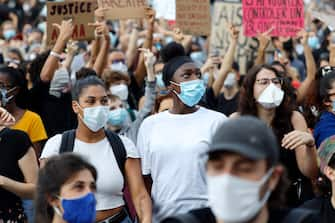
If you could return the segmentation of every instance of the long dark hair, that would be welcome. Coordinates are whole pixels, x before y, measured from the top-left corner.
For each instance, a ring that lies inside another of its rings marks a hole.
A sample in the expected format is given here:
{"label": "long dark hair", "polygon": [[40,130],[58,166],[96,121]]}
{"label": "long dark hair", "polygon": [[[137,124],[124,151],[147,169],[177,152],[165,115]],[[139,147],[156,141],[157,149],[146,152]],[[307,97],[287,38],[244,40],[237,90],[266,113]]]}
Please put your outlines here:
{"label": "long dark hair", "polygon": [[97,180],[97,172],[95,168],[90,164],[84,160],[80,157],[71,153],[61,155],[53,157],[49,159],[44,167],[40,170],[38,179],[36,196],[35,201],[35,223],[51,223],[54,215],[54,211],[48,202],[48,198],[59,194],[62,186],[68,180],[72,177],[79,172],[83,170],[89,170],[91,173],[95,181]]}
{"label": "long dark hair", "polygon": [[[329,70],[334,69],[334,70],[327,73],[328,68],[324,67],[320,69],[319,70],[316,75],[316,78],[312,83],[309,89],[304,106],[305,107],[304,114],[305,117],[307,121],[309,127],[314,128],[314,127],[318,120],[321,113],[328,110],[328,107],[323,103],[329,101],[329,98],[328,93],[331,88],[332,90],[332,83],[334,82],[335,78],[335,71],[334,67]],[[311,109],[312,108],[315,110],[314,113]]]}
{"label": "long dark hair", "polygon": [[254,96],[254,85],[256,81],[257,74],[263,69],[271,71],[275,73],[276,77],[283,78],[282,89],[285,93],[284,99],[280,106],[276,108],[274,120],[272,122],[272,127],[277,137],[277,139],[281,141],[283,135],[290,131],[291,127],[291,117],[294,109],[294,105],[290,99],[290,98],[286,93],[288,88],[288,84],[287,80],[277,72],[278,71],[269,65],[264,64],[262,65],[258,65],[249,70],[248,74],[245,76],[240,92],[240,99],[239,103],[238,112],[242,115],[250,115],[258,117],[257,108],[257,102]]}

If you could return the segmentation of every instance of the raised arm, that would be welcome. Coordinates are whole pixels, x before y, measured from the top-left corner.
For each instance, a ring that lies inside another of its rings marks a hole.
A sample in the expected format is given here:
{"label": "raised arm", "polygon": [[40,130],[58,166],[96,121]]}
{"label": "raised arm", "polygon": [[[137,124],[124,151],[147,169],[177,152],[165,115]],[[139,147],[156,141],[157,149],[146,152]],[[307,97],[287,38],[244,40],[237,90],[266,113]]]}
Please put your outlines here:
{"label": "raised arm", "polygon": [[62,67],[66,68],[70,73],[70,71],[71,65],[74,57],[76,54],[78,50],[78,47],[77,42],[70,42],[68,43],[66,48],[67,52],[65,60],[62,65]]}
{"label": "raised arm", "polygon": [[134,26],[131,34],[129,40],[129,44],[126,52],[126,56],[127,66],[130,67],[133,63],[136,55],[138,35],[138,30],[136,26]]}
{"label": "raised arm", "polygon": [[109,50],[110,44],[110,40],[109,31],[107,25],[106,26],[105,22],[97,22],[93,25],[97,28],[96,29],[95,31],[97,35],[102,37],[102,42],[101,47],[96,60],[94,64],[93,68],[99,76],[101,76],[105,67],[107,63],[107,58]]}
{"label": "raised arm", "polygon": [[63,51],[67,43],[71,37],[72,36],[73,28],[72,20],[71,19],[66,21],[62,21],[62,25],[56,24],[52,25],[58,29],[59,29],[60,33],[53,48],[44,65],[41,72],[40,77],[43,82],[50,82],[53,78],[53,76],[55,72],[58,68],[59,64],[60,55]]}
{"label": "raised arm", "polygon": [[331,44],[330,47],[330,59],[329,63],[331,67],[332,66],[335,67],[335,44]]}
{"label": "raised arm", "polygon": [[[143,48],[147,49],[151,49],[152,47],[153,41],[153,37],[155,18],[155,12],[153,9],[149,8],[147,8],[146,11],[146,17],[148,24],[147,34],[146,39],[144,43]],[[142,86],[146,75],[146,70],[144,62],[144,57],[142,52],[140,55],[140,56],[135,72],[135,78],[138,85],[138,86]]]}
{"label": "raised arm", "polygon": [[308,34],[305,30],[301,30],[299,34],[300,37],[304,48],[304,54],[306,59],[307,75],[306,79],[302,82],[300,87],[297,90],[297,103],[299,104],[303,103],[310,88],[312,84],[315,80],[316,70],[316,64],[313,55],[312,51],[308,44]]}
{"label": "raised arm", "polygon": [[265,55],[267,47],[268,47],[271,40],[270,33],[271,33],[273,29],[271,27],[271,29],[263,33],[257,35],[257,39],[259,43],[259,45],[257,53],[257,57],[255,61],[255,65],[260,65],[265,64]]}
{"label": "raised arm", "polygon": [[220,93],[221,88],[222,90],[223,85],[228,73],[230,72],[234,59],[235,51],[237,46],[239,35],[239,31],[236,27],[232,26],[230,26],[230,36],[231,40],[229,48],[222,62],[218,77],[214,82],[212,87],[215,97],[217,97]]}

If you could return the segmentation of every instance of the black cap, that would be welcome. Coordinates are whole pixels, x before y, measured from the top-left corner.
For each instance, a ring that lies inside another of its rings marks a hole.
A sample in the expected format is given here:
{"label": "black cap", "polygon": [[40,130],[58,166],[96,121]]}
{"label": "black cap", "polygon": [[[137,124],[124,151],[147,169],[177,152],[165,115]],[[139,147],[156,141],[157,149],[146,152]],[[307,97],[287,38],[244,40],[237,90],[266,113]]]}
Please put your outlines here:
{"label": "black cap", "polygon": [[272,130],[262,121],[254,117],[248,116],[244,116],[234,119],[230,119],[222,124],[217,130],[212,140],[210,148],[209,153],[221,151],[225,151],[237,153],[247,157],[253,160],[261,160],[265,159],[269,161],[271,166],[275,165],[279,160],[279,148],[277,140]]}

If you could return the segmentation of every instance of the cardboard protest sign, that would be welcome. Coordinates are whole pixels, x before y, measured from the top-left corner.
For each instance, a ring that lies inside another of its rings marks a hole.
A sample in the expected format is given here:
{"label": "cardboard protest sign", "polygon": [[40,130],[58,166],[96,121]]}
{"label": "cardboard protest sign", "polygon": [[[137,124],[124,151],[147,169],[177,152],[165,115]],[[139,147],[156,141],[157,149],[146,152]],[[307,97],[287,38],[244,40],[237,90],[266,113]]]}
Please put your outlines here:
{"label": "cardboard protest sign", "polygon": [[[214,2],[214,10],[212,22],[212,27],[210,43],[210,54],[215,51],[220,51],[227,52],[230,44],[230,34],[227,25],[230,23],[235,25],[238,27],[242,27],[242,7],[241,0],[223,0]],[[235,60],[239,63],[240,67],[240,72],[245,75],[247,68],[247,62],[251,55],[251,47],[257,49],[258,45],[257,41],[242,35],[244,29],[240,30],[240,35],[238,45],[236,52]]]}
{"label": "cardboard protest sign", "polygon": [[176,0],[154,0],[153,3],[153,7],[156,11],[156,18],[163,18],[167,20],[175,20],[176,18]]}
{"label": "cardboard protest sign", "polygon": [[55,23],[60,24],[65,20],[72,19],[74,30],[72,36],[73,40],[94,40],[94,32],[95,28],[87,25],[90,23],[94,23],[94,12],[95,8],[94,1],[81,0],[79,1],[53,2],[47,2],[47,43],[51,44],[55,43],[59,34],[59,30],[55,27],[51,25]]}
{"label": "cardboard protest sign", "polygon": [[304,0],[243,0],[243,17],[244,35],[251,37],[255,36],[259,33],[263,33],[272,28],[271,36],[296,36],[299,31],[304,27]]}
{"label": "cardboard protest sign", "polygon": [[200,35],[209,35],[211,30],[211,23],[210,6],[210,2],[207,0],[176,0],[176,23],[177,27],[181,29],[185,34]]}
{"label": "cardboard protest sign", "polygon": [[148,8],[147,1],[145,0],[98,0],[98,4],[99,8],[103,8],[104,10],[104,14],[105,18],[110,20],[127,19],[137,19],[144,18],[145,16],[145,10],[147,6]]}

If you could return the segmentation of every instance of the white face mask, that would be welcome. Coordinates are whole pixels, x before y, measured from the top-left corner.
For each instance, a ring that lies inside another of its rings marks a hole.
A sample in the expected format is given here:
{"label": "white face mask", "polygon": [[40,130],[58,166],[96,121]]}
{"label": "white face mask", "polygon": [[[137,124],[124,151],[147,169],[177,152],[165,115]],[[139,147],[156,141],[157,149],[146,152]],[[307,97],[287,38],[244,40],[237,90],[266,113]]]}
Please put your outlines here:
{"label": "white face mask", "polygon": [[109,117],[109,107],[107,106],[95,106],[97,107],[93,107],[85,108],[83,110],[83,115],[84,117],[82,119],[84,123],[91,131],[96,132],[103,128],[106,124]]}
{"label": "white face mask", "polygon": [[260,104],[266,109],[272,109],[278,107],[282,102],[284,98],[284,91],[283,91],[275,85],[272,82],[261,94],[257,100],[259,104]]}
{"label": "white face mask", "polygon": [[231,88],[235,86],[236,82],[235,73],[232,72],[228,74],[224,82],[224,87],[229,88]]}
{"label": "white face mask", "polygon": [[207,176],[208,191],[209,203],[212,210],[217,219],[224,221],[226,223],[242,223],[246,222],[254,217],[258,214],[269,198],[271,194],[271,191],[267,191],[264,196],[260,199],[260,191],[265,182],[269,179],[274,169],[270,169],[266,175],[259,181],[254,181],[248,180],[238,177],[227,174],[216,176]]}
{"label": "white face mask", "polygon": [[123,84],[118,84],[120,85],[115,85],[110,87],[110,92],[114,95],[118,96],[121,99],[119,100],[125,101],[129,98],[128,97],[129,94],[127,85]]}

